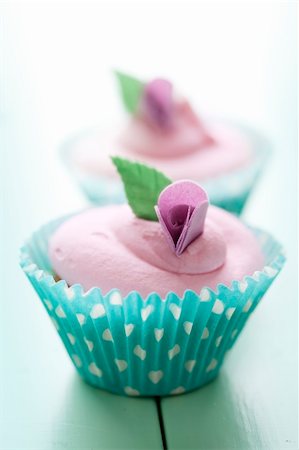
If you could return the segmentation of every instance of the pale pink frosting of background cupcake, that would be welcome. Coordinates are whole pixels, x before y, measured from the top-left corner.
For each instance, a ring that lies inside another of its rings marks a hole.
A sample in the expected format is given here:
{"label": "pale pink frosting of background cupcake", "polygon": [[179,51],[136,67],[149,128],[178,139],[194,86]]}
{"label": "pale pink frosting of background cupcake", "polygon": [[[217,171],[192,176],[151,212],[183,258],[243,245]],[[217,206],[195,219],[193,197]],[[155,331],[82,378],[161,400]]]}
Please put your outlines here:
{"label": "pale pink frosting of background cupcake", "polygon": [[[72,153],[70,162],[73,167],[93,175],[117,177],[116,171],[110,159],[111,155],[118,155],[130,159],[134,159],[157,168],[176,181],[182,177],[194,179],[200,181],[219,176],[249,165],[253,157],[253,149],[251,143],[245,135],[234,127],[220,121],[208,122],[210,134],[213,136],[214,142],[193,151],[186,150],[180,155],[169,157],[159,156],[142,152],[142,144],[154,148],[161,148],[166,139],[158,134],[149,134],[148,130],[135,119],[131,119],[126,130],[122,130],[115,134],[115,130],[99,130],[78,138],[72,145]],[[175,141],[177,146],[181,143],[193,138],[189,136],[189,131],[181,129],[178,136],[171,138]],[[129,141],[134,139],[134,145]]]}

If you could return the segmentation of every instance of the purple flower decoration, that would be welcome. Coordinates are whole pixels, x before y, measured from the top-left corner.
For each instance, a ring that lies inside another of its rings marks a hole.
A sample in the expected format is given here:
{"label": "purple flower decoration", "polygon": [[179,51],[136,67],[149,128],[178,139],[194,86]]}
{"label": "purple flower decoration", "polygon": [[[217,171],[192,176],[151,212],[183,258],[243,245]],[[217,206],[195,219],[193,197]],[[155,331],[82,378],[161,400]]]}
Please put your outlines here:
{"label": "purple flower decoration", "polygon": [[207,194],[197,183],[186,180],[184,181],[178,181],[166,187],[161,193],[158,199],[158,204],[155,208],[156,213],[167,239],[173,251],[179,256],[187,247],[193,241],[202,234],[204,228],[204,224],[209,202]]}
{"label": "purple flower decoration", "polygon": [[173,111],[173,89],[172,85],[169,81],[162,79],[155,79],[145,85],[144,92],[144,106],[145,112],[153,122],[162,127],[168,126],[171,120],[172,115]]}

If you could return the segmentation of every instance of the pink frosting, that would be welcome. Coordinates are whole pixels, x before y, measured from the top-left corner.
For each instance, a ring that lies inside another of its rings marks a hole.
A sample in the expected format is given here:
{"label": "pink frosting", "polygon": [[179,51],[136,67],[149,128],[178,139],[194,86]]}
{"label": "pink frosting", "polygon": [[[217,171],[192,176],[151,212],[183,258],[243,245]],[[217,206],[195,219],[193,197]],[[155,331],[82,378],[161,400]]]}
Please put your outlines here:
{"label": "pink frosting", "polygon": [[149,134],[149,126],[145,125],[143,120],[134,117],[129,124],[126,131],[122,131],[122,139],[117,138],[121,132],[114,129],[110,130],[99,130],[79,138],[72,143],[71,163],[74,168],[92,175],[114,177],[119,180],[116,170],[111,161],[110,156],[115,155],[130,159],[134,159],[157,168],[174,180],[189,178],[200,182],[246,166],[251,162],[253,153],[250,140],[240,131],[234,127],[222,122],[208,122],[207,126],[214,141],[199,148],[198,130],[197,126],[184,127],[183,123],[177,125],[176,132],[170,129],[166,131],[157,130]]}
{"label": "pink frosting", "polygon": [[254,271],[262,269],[264,262],[263,255],[253,234],[236,218],[230,214],[215,207],[209,206],[203,234],[190,244],[183,254],[177,257],[169,247],[159,223],[137,219],[127,205],[91,209],[75,216],[64,222],[51,237],[49,244],[49,256],[55,273],[70,285],[79,283],[87,290],[93,287],[100,287],[104,294],[114,288],[118,288],[124,296],[136,289],[144,297],[154,291],[164,297],[170,290],[181,296],[187,288],[199,292],[203,286],[215,289],[218,283],[230,285],[233,280],[240,280],[246,275],[252,275]]}
{"label": "pink frosting", "polygon": [[[208,220],[205,225],[205,231],[200,239],[196,239],[178,258],[171,248],[170,250],[161,226],[156,222],[141,220],[134,217],[131,222],[126,226],[118,229],[118,238],[121,243],[137,257],[155,267],[178,274],[201,274],[210,272],[222,266],[225,260],[226,252],[226,245],[219,229]],[[128,227],[132,228],[129,231]]]}
{"label": "pink frosting", "polygon": [[121,146],[127,149],[132,153],[136,153],[136,158],[140,155],[147,155],[151,157],[164,158],[171,158],[184,155],[195,152],[212,144],[213,140],[202,123],[194,113],[188,102],[184,101],[176,102],[174,106],[174,111],[169,125],[165,127],[160,127],[143,115],[135,116],[131,119],[128,125],[121,135],[119,141]]}

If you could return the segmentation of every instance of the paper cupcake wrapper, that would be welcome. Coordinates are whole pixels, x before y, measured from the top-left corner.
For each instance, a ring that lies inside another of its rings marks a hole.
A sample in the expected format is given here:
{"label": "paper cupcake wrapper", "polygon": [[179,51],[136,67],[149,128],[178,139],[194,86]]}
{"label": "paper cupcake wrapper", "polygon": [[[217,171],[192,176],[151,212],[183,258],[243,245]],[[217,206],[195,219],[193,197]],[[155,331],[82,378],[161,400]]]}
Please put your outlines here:
{"label": "paper cupcake wrapper", "polygon": [[[235,125],[240,129],[250,138],[254,151],[254,157],[251,163],[247,167],[236,170],[228,174],[205,181],[199,181],[208,193],[211,203],[236,214],[240,214],[251,192],[265,165],[270,153],[270,146],[268,141],[258,133],[244,126]],[[74,178],[87,198],[94,204],[103,205],[113,203],[119,204],[126,202],[126,198],[122,184],[120,180],[115,179],[99,175],[97,176],[89,174],[78,168],[74,167],[71,163],[72,150],[76,141],[92,134],[92,130],[87,130],[76,135],[71,138],[62,146],[61,151],[62,158]]]}
{"label": "paper cupcake wrapper", "polygon": [[178,394],[192,390],[206,384],[217,376],[226,353],[233,345],[243,328],[247,320],[283,266],[285,259],[280,245],[265,232],[253,229],[265,255],[266,264],[263,270],[246,277],[241,281],[233,281],[230,286],[219,285],[216,291],[204,287],[199,294],[188,289],[182,298],[170,291],[164,299],[154,292],[144,300],[138,292],[132,292],[124,298],[117,289],[111,290],[107,295],[103,295],[98,287],[85,292],[79,284],[68,287],[65,281],[54,281],[47,253],[49,237],[64,218],[47,225],[34,234],[21,251],[21,266],[39,296],[55,326],[80,376],[89,383],[99,388],[123,395],[160,396]]}

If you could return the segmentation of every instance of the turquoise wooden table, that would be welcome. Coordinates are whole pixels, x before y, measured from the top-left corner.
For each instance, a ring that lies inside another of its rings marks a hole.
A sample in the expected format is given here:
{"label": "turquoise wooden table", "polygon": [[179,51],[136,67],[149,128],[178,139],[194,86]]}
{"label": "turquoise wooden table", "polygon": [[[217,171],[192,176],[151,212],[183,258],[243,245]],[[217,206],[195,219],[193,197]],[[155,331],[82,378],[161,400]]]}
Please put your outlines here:
{"label": "turquoise wooden table", "polygon": [[[86,75],[72,69],[79,68],[74,61],[65,63],[66,39],[70,39],[76,47],[76,56],[88,65],[88,75],[93,76],[93,70],[104,71],[89,63],[85,52],[86,46],[93,46],[93,55],[104,40],[106,15],[91,9],[89,14],[80,9],[72,19],[65,13],[59,21],[55,7],[39,14],[37,21],[30,19],[33,10],[28,7],[19,17],[6,10],[2,23],[4,32],[0,36],[0,79],[4,80],[0,114],[0,162],[1,203],[0,237],[1,241],[0,386],[1,421],[0,450],[86,450],[123,449],[264,450],[297,449],[297,372],[298,352],[296,339],[297,319],[296,202],[296,108],[294,102],[295,72],[290,51],[294,28],[293,22],[282,25],[280,8],[258,10],[265,20],[272,17],[265,35],[258,18],[254,28],[260,39],[250,38],[249,65],[258,62],[252,55],[258,52],[261,73],[265,73],[261,91],[250,90],[232,98],[234,116],[248,117],[270,136],[275,146],[275,151],[269,167],[250,201],[243,217],[251,223],[269,230],[284,244],[288,257],[287,265],[258,308],[226,360],[221,374],[217,380],[204,388],[186,395],[162,399],[159,404],[153,399],[127,399],[100,391],[88,386],[78,378],[55,331],[38,299],[18,266],[18,249],[22,242],[35,228],[59,215],[81,208],[86,204],[62,167],[56,153],[57,145],[67,132],[91,123],[97,115],[92,106],[97,79],[93,77],[83,93],[78,87]],[[248,34],[251,29],[244,17],[257,18],[254,11],[230,16],[232,9],[228,9],[222,30],[225,44],[233,49],[235,41],[223,32],[234,25],[236,16]],[[213,105],[227,104],[224,89],[214,94],[214,88],[208,91]],[[204,11],[200,27],[196,28],[199,43],[209,30],[204,23],[213,16]],[[84,13],[90,28],[85,34],[77,34]],[[275,51],[269,53],[266,48],[267,39],[273,39]],[[133,60],[138,52],[128,45]],[[188,15],[190,22],[196,10],[191,8]],[[226,81],[232,90],[236,81],[229,81],[229,76]],[[66,18],[69,25],[67,38],[64,26]],[[109,96],[103,93],[104,103],[109,104]],[[116,57],[121,60],[122,53],[114,49]],[[169,65],[180,69],[170,57]],[[74,94],[77,102],[82,108],[74,108]],[[251,73],[243,80],[249,85]],[[209,70],[217,69],[210,60]],[[245,34],[239,37],[246,46]],[[157,33],[163,34],[157,21]],[[127,16],[126,28],[132,19]],[[59,76],[54,68],[59,64]],[[268,87],[269,72],[272,85]],[[136,5],[135,12],[142,16]],[[264,43],[260,54],[260,41]],[[179,13],[173,20],[179,21]]]}

